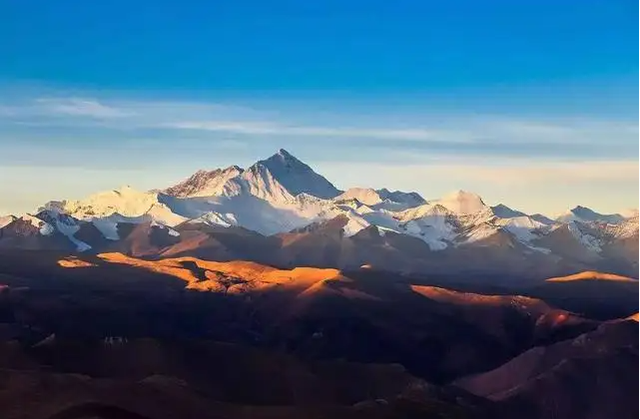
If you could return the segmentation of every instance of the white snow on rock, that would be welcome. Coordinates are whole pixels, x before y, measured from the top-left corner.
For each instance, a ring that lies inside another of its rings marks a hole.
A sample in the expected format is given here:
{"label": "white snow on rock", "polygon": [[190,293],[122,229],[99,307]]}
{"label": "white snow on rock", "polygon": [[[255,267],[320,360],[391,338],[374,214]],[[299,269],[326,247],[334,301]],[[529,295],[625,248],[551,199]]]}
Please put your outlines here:
{"label": "white snow on rock", "polygon": [[457,214],[474,214],[487,208],[480,196],[474,193],[460,190],[450,194],[435,202],[436,203],[444,207]]}
{"label": "white snow on rock", "polygon": [[535,233],[546,227],[546,225],[525,215],[504,219],[496,219],[495,224],[502,227],[514,235],[520,242],[528,242],[540,236]]}
{"label": "white snow on rock", "polygon": [[589,222],[602,222],[615,224],[623,221],[624,217],[619,214],[601,214],[589,208],[581,206],[576,206],[557,217],[556,221],[568,223],[572,221]]}
{"label": "white snow on rock", "polygon": [[588,249],[597,252],[601,252],[601,245],[596,237],[592,235],[582,231],[578,224],[574,221],[570,221],[567,226],[572,235],[582,244]]}
{"label": "white snow on rock", "polygon": [[142,215],[152,208],[158,202],[156,193],[138,191],[128,186],[123,186],[118,189],[94,194],[83,200],[71,201],[63,201],[61,204],[61,210],[74,217],[80,219],[89,219],[109,216],[116,213],[126,217],[134,217]]}
{"label": "white snow on rock", "polygon": [[457,228],[452,222],[453,214],[450,210],[439,204],[425,204],[417,207],[409,209],[399,214],[398,218],[400,222],[398,231],[422,239],[428,244],[431,250],[442,250],[448,247],[449,243],[453,242],[456,237]]}
{"label": "white snow on rock", "polygon": [[469,230],[463,237],[463,241],[457,244],[460,245],[469,244],[477,242],[488,238],[498,233],[499,229],[494,226],[487,223],[482,223]]}
{"label": "white snow on rock", "polygon": [[398,207],[394,209],[405,209],[425,204],[426,202],[424,198],[415,192],[391,191],[385,188],[383,188],[376,191],[380,197],[383,201],[383,206],[385,202],[394,204],[398,206]]}
{"label": "white snow on rock", "polygon": [[237,166],[231,166],[225,169],[218,169],[210,171],[200,170],[184,181],[172,187],[165,190],[166,194],[182,198],[197,197],[218,196],[224,193],[225,184],[230,180],[242,174],[243,170]]}
{"label": "white snow on rock", "polygon": [[624,239],[633,238],[634,236],[638,236],[639,226],[639,217],[635,216],[624,220],[624,221],[618,224],[614,224],[598,225],[602,229],[604,235],[612,239]]}
{"label": "white snow on rock", "polygon": [[351,188],[334,198],[334,201],[346,201],[354,199],[365,205],[372,206],[380,203],[383,201],[377,191],[371,188]]}
{"label": "white snow on rock", "polygon": [[341,192],[325,178],[315,172],[307,165],[299,160],[284,149],[280,149],[277,153],[265,160],[259,161],[254,166],[265,167],[288,192],[293,195],[297,195],[303,192],[320,198],[327,199],[333,198]]}
{"label": "white snow on rock", "polygon": [[348,221],[346,225],[342,228],[346,237],[349,237],[354,235],[371,225],[368,222],[358,214],[354,212],[347,213]]}
{"label": "white snow on rock", "polygon": [[217,225],[225,227],[237,226],[238,224],[234,214],[230,213],[222,214],[211,211],[213,212],[208,212],[187,222],[192,223],[201,223],[211,225]]}
{"label": "white snow on rock", "polygon": [[30,214],[25,214],[21,216],[20,215],[19,219],[29,224],[38,230],[41,235],[45,236],[49,236],[55,233],[55,228],[50,224]]}

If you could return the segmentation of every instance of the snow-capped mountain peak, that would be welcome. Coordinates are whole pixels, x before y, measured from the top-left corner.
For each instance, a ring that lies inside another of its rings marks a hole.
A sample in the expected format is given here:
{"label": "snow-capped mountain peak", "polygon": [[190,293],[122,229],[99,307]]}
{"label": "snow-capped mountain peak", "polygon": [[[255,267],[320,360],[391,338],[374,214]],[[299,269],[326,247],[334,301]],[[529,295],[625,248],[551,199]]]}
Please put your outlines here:
{"label": "snow-capped mountain peak", "polygon": [[341,194],[334,198],[335,201],[347,201],[352,199],[356,199],[361,203],[369,206],[379,204],[383,200],[377,191],[371,188],[364,188],[356,187],[354,188],[350,188]]}
{"label": "snow-capped mountain peak", "polygon": [[615,224],[624,220],[624,217],[619,214],[601,214],[589,208],[578,205],[557,217],[556,220],[562,222],[578,221],[587,222],[602,222]]}
{"label": "snow-capped mountain peak", "polygon": [[188,178],[174,186],[167,188],[164,192],[169,195],[182,198],[191,197],[196,197],[215,196],[223,194],[225,184],[231,179],[236,177],[243,173],[243,169],[235,165],[222,169],[217,169],[209,171],[203,170],[198,171]]}
{"label": "snow-capped mountain peak", "polygon": [[317,197],[325,199],[333,198],[341,193],[339,190],[325,178],[315,172],[307,165],[292,155],[284,149],[280,149],[277,153],[266,159],[259,161],[252,166],[252,168],[258,168],[262,167],[266,168],[277,181],[292,195],[297,195],[304,192]]}
{"label": "snow-capped mountain peak", "polygon": [[404,204],[408,207],[413,207],[425,204],[426,200],[416,192],[391,191],[385,188],[376,190],[381,199],[402,204]]}
{"label": "snow-capped mountain peak", "polygon": [[495,206],[492,206],[491,208],[496,216],[502,218],[511,218],[525,216],[523,212],[515,210],[501,203]]}
{"label": "snow-capped mountain peak", "polygon": [[437,201],[437,203],[457,214],[474,214],[487,208],[487,206],[479,195],[467,191],[459,190],[449,194]]}

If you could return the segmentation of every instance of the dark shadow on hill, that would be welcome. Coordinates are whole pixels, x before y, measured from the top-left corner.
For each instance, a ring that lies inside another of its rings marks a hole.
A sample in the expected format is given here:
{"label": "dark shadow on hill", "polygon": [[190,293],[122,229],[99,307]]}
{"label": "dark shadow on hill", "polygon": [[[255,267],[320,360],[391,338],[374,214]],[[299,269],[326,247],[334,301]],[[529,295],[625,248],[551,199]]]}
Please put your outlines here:
{"label": "dark shadow on hill", "polygon": [[145,416],[124,409],[119,407],[93,402],[95,403],[86,403],[70,407],[51,416],[41,419],[152,419]]}

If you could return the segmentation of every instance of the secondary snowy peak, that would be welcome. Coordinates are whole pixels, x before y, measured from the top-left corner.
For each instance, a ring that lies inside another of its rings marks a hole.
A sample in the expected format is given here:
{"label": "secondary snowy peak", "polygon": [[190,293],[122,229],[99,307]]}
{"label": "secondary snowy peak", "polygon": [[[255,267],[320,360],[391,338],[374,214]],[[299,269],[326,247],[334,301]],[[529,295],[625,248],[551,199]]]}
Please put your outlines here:
{"label": "secondary snowy peak", "polygon": [[480,196],[474,193],[461,190],[459,190],[444,197],[436,202],[438,204],[457,214],[474,214],[487,208]]}
{"label": "secondary snowy peak", "polygon": [[596,212],[589,208],[581,206],[576,206],[556,218],[557,221],[567,223],[572,221],[591,222],[600,222],[616,224],[624,220],[624,217],[619,214],[601,214]]}
{"label": "secondary snowy peak", "polygon": [[169,195],[181,198],[194,197],[218,196],[223,194],[225,185],[229,180],[243,174],[243,169],[235,165],[222,169],[217,169],[209,171],[203,170],[199,170],[187,179],[174,186],[167,188],[164,192]]}
{"label": "secondary snowy peak", "polygon": [[334,201],[338,202],[341,201],[349,201],[355,199],[361,203],[366,205],[371,206],[381,203],[383,199],[377,191],[371,188],[366,188],[354,187],[356,188],[351,188],[334,198]]}
{"label": "secondary snowy peak", "polygon": [[520,211],[514,210],[503,204],[499,204],[491,207],[492,210],[495,215],[500,218],[510,218],[526,216],[526,214]]}
{"label": "secondary snowy peak", "polygon": [[455,240],[457,233],[457,223],[452,212],[444,206],[437,204],[425,204],[420,206],[406,210],[399,214],[396,218],[401,222],[398,227],[400,232],[419,238],[426,242],[429,246],[431,250],[442,250],[446,248]]}
{"label": "secondary snowy peak", "polygon": [[390,191],[384,188],[376,190],[371,188],[354,187],[349,189],[341,194],[334,198],[334,202],[341,204],[356,201],[369,207],[380,210],[397,211],[401,211],[406,209],[416,207],[427,203],[420,195],[414,192]]}
{"label": "secondary snowy peak", "polygon": [[427,203],[413,208],[408,209],[399,213],[396,218],[401,221],[409,221],[426,217],[439,216],[453,216],[454,213],[443,205]]}
{"label": "secondary snowy peak", "polygon": [[63,201],[50,201],[40,211],[50,211],[55,213],[64,214],[78,220],[91,221],[104,233],[107,238],[117,239],[117,235],[114,235],[115,225],[119,222],[141,222],[147,220],[152,220],[170,226],[177,225],[187,219],[178,215],[158,200],[158,193],[138,191],[129,186],[124,186],[117,189],[94,194],[83,200]]}
{"label": "secondary snowy peak", "polygon": [[265,160],[259,161],[247,170],[261,171],[268,170],[275,180],[279,182],[290,194],[295,196],[303,192],[320,198],[327,199],[333,198],[341,193],[339,190],[325,178],[315,172],[307,165],[299,160],[284,149],[280,149],[278,152]]}
{"label": "secondary snowy peak", "polygon": [[417,206],[425,204],[426,200],[416,192],[390,191],[387,188],[377,189],[376,191],[381,198],[382,199],[401,204],[405,204],[408,208]]}

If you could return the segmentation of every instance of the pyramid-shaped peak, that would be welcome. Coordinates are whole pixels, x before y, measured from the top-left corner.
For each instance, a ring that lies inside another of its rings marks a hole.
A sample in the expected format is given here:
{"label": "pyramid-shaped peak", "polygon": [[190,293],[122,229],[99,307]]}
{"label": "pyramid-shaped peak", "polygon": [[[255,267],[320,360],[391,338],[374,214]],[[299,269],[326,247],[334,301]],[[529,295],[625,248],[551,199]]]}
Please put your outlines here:
{"label": "pyramid-shaped peak", "polygon": [[612,223],[618,223],[624,220],[623,216],[619,214],[605,214],[599,213],[587,207],[579,205],[562,214],[555,219],[558,221],[564,222],[575,221],[583,221],[590,222],[594,221]]}
{"label": "pyramid-shaped peak", "polygon": [[517,217],[526,216],[526,214],[520,211],[511,208],[501,203],[491,207],[492,211],[497,217],[504,218],[513,218]]}
{"label": "pyramid-shaped peak", "polygon": [[280,165],[291,166],[295,167],[299,170],[311,170],[308,166],[290,153],[286,149],[281,148],[274,154],[268,158],[264,160],[257,162],[267,166]]}
{"label": "pyramid-shaped peak", "polygon": [[576,216],[581,218],[585,217],[589,219],[597,218],[600,214],[585,206],[578,205],[568,210],[560,216]]}
{"label": "pyramid-shaped peak", "polygon": [[276,154],[282,157],[287,158],[295,158],[294,156],[285,149],[284,148],[280,148]]}
{"label": "pyramid-shaped peak", "polygon": [[271,177],[284,187],[290,194],[295,196],[303,192],[320,198],[326,199],[333,198],[341,192],[322,176],[313,171],[313,169],[295,157],[284,149],[279,149],[277,153],[264,160],[259,161],[248,170],[257,175],[269,175],[266,177]]}

